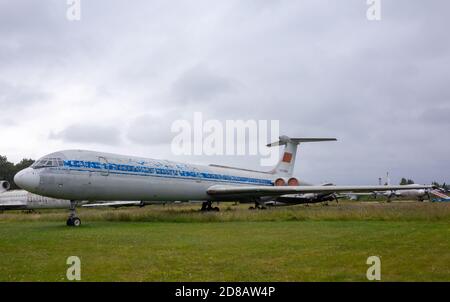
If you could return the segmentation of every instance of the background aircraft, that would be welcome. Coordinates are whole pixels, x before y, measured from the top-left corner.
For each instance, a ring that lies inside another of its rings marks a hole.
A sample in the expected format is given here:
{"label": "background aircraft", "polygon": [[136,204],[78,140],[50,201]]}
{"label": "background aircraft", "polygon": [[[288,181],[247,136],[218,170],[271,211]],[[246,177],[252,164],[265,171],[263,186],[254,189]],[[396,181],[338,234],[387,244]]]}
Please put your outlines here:
{"label": "background aircraft", "polygon": [[[435,197],[442,198],[448,198],[444,193],[443,189],[439,188],[427,189],[416,189],[414,184],[404,184],[402,190],[394,190],[376,191],[369,193],[359,193],[351,194],[349,195],[354,197],[361,196],[372,196],[375,198],[381,196],[386,198],[389,203],[393,198],[406,198],[418,200],[418,201],[431,200]],[[386,175],[386,186],[390,186],[390,182],[389,171]],[[445,183],[442,187],[445,188]],[[381,177],[380,180],[381,183]]]}
{"label": "background aircraft", "polygon": [[[307,204],[322,203],[322,202],[326,203],[330,201],[336,201],[338,204],[338,200],[344,198],[345,196],[340,195],[333,192],[326,192],[324,193],[315,193],[297,194],[285,195],[278,197],[274,200],[265,202],[265,205],[272,206],[286,206],[300,204]],[[321,186],[334,186],[334,184],[330,183],[326,183]]]}
{"label": "background aircraft", "polygon": [[[420,201],[429,200],[431,199],[430,195],[432,192],[431,190],[421,189],[406,189],[404,190],[399,190],[387,192],[385,195],[388,199],[388,201],[391,201],[393,197],[394,199],[395,197],[402,198],[406,198],[415,199]],[[405,185],[405,187],[411,186],[413,185]]]}
{"label": "background aircraft", "polygon": [[[267,146],[284,146],[285,149],[279,162],[271,171],[265,172],[215,165],[205,166],[189,164],[90,151],[74,150],[62,151],[50,154],[40,159],[30,167],[19,172],[13,180],[20,187],[34,193],[50,197],[71,200],[70,214],[66,224],[70,226],[80,226],[82,221],[76,216],[75,209],[79,200],[128,201],[140,200],[144,202],[153,201],[176,201],[203,200],[202,211],[219,210],[211,206],[213,201],[229,201],[254,202],[256,207],[261,207],[265,202],[287,197],[292,198],[292,194],[331,194],[341,192],[368,192],[390,190],[401,190],[403,186],[314,186],[293,176],[293,172],[298,144],[309,142],[335,141],[335,138],[290,138],[282,135],[278,141]],[[422,189],[432,187],[415,185],[411,189]]]}
{"label": "background aircraft", "polygon": [[[11,210],[27,210],[50,209],[69,209],[71,205],[70,200],[51,198],[31,193],[24,190],[16,190],[8,191],[11,185],[6,181],[0,181],[0,211]],[[118,201],[105,203],[105,202],[88,203],[88,201],[82,201],[78,203],[83,207],[88,207],[92,208],[97,207],[113,207],[115,208],[131,206],[143,206],[143,203],[139,201]]]}
{"label": "background aircraft", "polygon": [[449,186],[445,183],[444,183],[441,185],[437,184],[437,190],[442,193],[446,194],[450,193]]}
{"label": "background aircraft", "polygon": [[16,190],[8,191],[11,185],[6,181],[0,181],[0,210],[21,210],[50,209],[66,209],[70,208],[70,200],[57,199],[33,194],[24,190]]}

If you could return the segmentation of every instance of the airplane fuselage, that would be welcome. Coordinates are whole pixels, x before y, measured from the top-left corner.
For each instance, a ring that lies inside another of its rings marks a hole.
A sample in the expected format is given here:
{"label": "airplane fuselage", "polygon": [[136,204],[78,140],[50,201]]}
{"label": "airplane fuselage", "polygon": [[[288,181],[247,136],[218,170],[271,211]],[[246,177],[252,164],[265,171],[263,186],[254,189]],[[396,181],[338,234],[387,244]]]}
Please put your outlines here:
{"label": "airplane fuselage", "polygon": [[16,180],[21,183],[23,188],[31,192],[49,197],[73,200],[104,201],[128,200],[155,201],[165,201],[212,200],[211,196],[206,193],[208,188],[214,185],[234,185],[273,186],[273,182],[280,176],[269,173],[213,166],[205,166],[181,163],[163,160],[158,160],[89,151],[64,151],[51,154],[38,161],[32,167],[22,171],[16,176]]}

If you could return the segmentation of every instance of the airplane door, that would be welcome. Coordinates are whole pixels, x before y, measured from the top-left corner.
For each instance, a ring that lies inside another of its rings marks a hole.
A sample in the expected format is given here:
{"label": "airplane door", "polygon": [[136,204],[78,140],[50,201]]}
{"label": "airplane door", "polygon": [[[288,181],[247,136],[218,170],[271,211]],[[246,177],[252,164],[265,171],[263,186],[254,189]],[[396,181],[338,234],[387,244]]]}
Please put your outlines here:
{"label": "airplane door", "polygon": [[99,161],[101,165],[101,175],[104,176],[108,176],[109,174],[109,167],[107,159],[104,157],[99,157]]}

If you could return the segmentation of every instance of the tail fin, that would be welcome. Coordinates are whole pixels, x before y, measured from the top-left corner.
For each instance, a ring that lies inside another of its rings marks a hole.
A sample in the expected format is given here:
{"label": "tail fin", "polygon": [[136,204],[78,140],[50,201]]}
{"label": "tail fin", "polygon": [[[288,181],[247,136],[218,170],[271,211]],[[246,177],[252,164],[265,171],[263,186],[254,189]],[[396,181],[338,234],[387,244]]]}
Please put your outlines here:
{"label": "tail fin", "polygon": [[273,170],[269,173],[275,174],[279,174],[285,176],[292,176],[295,163],[296,156],[298,145],[301,143],[312,142],[335,141],[338,139],[334,138],[290,138],[286,136],[280,136],[278,141],[267,145],[268,147],[281,146],[283,145],[286,146],[282,156],[280,160]]}

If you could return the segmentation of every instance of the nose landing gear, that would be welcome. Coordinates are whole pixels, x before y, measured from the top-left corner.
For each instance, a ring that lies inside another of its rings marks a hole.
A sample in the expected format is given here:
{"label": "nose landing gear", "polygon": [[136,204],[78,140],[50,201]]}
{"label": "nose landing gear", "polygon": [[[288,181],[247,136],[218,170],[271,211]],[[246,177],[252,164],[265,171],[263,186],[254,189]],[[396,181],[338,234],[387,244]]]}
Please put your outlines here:
{"label": "nose landing gear", "polygon": [[81,225],[81,220],[76,215],[76,208],[77,202],[75,201],[70,201],[70,206],[69,210],[70,212],[67,222],[66,221],[67,226],[71,226],[78,227]]}

